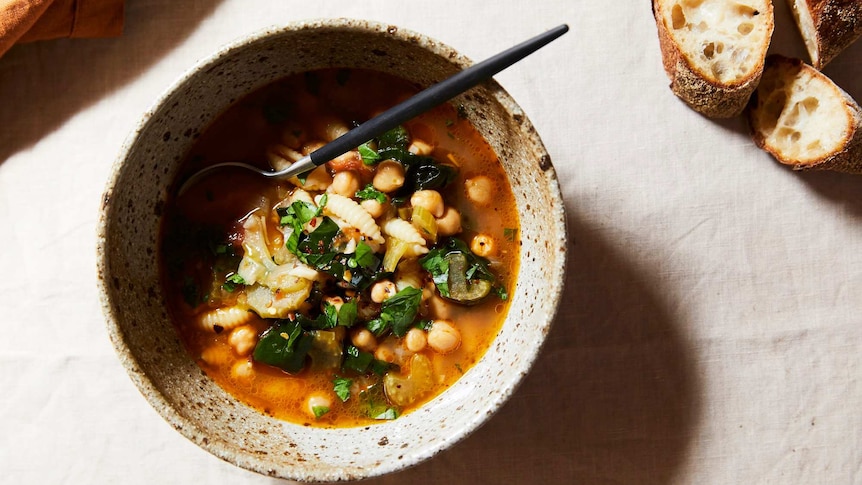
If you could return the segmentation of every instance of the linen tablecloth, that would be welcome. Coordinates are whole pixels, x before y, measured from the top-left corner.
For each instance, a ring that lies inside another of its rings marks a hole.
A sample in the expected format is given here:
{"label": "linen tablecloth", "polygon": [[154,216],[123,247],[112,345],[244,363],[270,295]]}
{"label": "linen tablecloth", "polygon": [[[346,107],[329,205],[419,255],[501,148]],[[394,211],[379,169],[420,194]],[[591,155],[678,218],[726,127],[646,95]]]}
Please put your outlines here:
{"label": "linen tablecloth", "polygon": [[[0,398],[0,481],[7,483],[271,483],[275,481],[227,464],[195,446],[166,424],[138,393],[110,347],[96,289],[95,232],[102,191],[121,144],[151,104],[179,75],[222,45],[251,32],[290,21],[324,17],[364,18],[423,32],[477,61],[565,21],[571,33],[496,77],[522,107],[543,138],[558,173],[568,210],[569,265],[563,304],[540,359],[512,399],[486,425],[453,448],[416,467],[369,483],[798,484],[860,484],[862,475],[862,177],[829,173],[793,173],[753,145],[742,118],[716,122],[698,115],[673,96],[662,68],[654,21],[647,1],[500,0],[495,2],[373,0],[358,2],[128,0],[123,36],[110,39],[67,39],[14,46],[0,60]],[[862,99],[862,45],[857,43],[824,70],[856,99]],[[778,1],[772,51],[804,58],[805,51],[784,1]]]}

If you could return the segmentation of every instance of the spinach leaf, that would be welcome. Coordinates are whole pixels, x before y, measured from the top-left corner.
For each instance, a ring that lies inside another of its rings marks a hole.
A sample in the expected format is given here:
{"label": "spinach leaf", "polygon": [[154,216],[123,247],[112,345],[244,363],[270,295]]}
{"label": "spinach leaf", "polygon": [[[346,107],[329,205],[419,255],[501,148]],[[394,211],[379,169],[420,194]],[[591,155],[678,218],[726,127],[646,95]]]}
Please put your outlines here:
{"label": "spinach leaf", "polygon": [[264,332],[254,350],[253,355],[254,360],[259,362],[277,367],[290,373],[296,373],[303,369],[308,352],[312,345],[314,340],[311,334],[303,330],[299,322],[286,320],[268,329]]}
{"label": "spinach leaf", "polygon": [[366,324],[367,328],[377,336],[382,335],[386,330],[391,329],[394,334],[399,337],[404,336],[411,327],[417,315],[421,299],[422,291],[416,288],[410,287],[406,287],[382,303],[380,315]]}
{"label": "spinach leaf", "polygon": [[337,325],[347,327],[347,328],[352,327],[356,320],[358,309],[356,300],[350,300],[350,301],[343,303],[341,307],[338,311],[337,320]]}
{"label": "spinach leaf", "polygon": [[356,347],[352,345],[348,345],[345,350],[345,359],[342,365],[343,369],[352,370],[361,374],[366,372],[366,371],[373,361],[374,359],[371,353],[361,351]]}
{"label": "spinach leaf", "polygon": [[388,299],[384,301],[381,310],[381,315],[389,315],[390,324],[393,332],[396,336],[401,337],[405,335],[412,325],[417,315],[421,300],[422,290],[411,287],[406,287]]}
{"label": "spinach leaf", "polygon": [[427,157],[415,157],[414,162],[407,166],[405,173],[405,184],[412,192],[429,189],[438,190],[442,189],[449,185],[457,177],[458,171],[454,166],[438,163],[433,158]]}
{"label": "spinach leaf", "polygon": [[404,127],[400,125],[384,133],[377,138],[378,142],[378,153],[381,152],[392,149],[406,149],[410,142],[410,135]]}

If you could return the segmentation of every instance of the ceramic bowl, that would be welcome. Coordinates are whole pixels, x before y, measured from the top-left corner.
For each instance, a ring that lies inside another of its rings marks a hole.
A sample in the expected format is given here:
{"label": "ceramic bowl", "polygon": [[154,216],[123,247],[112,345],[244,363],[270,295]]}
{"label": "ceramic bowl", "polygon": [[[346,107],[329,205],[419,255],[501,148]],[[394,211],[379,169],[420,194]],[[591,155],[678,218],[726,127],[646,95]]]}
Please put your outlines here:
{"label": "ceramic bowl", "polygon": [[521,264],[509,314],[497,339],[483,358],[449,389],[418,410],[393,420],[366,427],[339,429],[311,428],[276,420],[240,403],[205,376],[183,347],[167,313],[158,274],[159,230],[166,194],[193,139],[219,114],[242,96],[274,80],[299,72],[328,67],[369,68],[396,75],[427,87],[472,64],[468,59],[433,39],[394,26],[356,20],[340,19],[302,22],[258,32],[225,47],[184,74],[148,112],[128,138],[114,166],[101,205],[98,241],[98,270],[102,303],[110,338],[129,375],[150,404],[181,434],[219,458],[262,474],[303,481],[327,481],[361,479],[399,470],[426,460],[467,436],[493,415],[511,395],[536,359],[554,318],[563,286],[566,254],[565,214],[560,189],[549,155],[524,112],[496,82],[490,81],[454,100],[467,107],[468,118],[485,137],[501,159],[511,183],[521,218]]}

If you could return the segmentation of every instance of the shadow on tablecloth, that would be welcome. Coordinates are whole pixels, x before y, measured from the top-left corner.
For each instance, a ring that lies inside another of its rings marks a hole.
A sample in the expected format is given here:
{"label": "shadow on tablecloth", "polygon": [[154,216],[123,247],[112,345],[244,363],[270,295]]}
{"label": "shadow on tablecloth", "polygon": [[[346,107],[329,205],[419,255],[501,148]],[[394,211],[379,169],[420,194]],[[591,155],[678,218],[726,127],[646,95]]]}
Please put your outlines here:
{"label": "shadow on tablecloth", "polygon": [[222,1],[194,2],[127,0],[124,32],[121,37],[106,39],[63,39],[19,45],[12,48],[0,61],[0,106],[0,127],[0,164],[16,153],[31,146],[47,134],[62,126],[69,118],[138,77],[191,34],[201,20],[207,17]]}
{"label": "shadow on tablecloth", "polygon": [[620,252],[615,242],[604,239],[599,230],[569,216],[570,255],[564,302],[540,359],[512,399],[487,424],[458,445],[427,462],[405,471],[366,482],[376,484],[428,483],[547,484],[663,484],[671,482],[686,457],[700,414],[700,385],[693,357],[679,332],[686,317],[670,306],[657,291],[658,268],[648,268]]}

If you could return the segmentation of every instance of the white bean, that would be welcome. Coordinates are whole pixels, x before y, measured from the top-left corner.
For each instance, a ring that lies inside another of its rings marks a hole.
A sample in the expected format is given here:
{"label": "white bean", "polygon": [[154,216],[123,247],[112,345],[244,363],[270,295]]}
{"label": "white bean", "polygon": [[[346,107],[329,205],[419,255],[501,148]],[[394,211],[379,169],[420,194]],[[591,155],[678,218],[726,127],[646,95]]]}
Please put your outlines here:
{"label": "white bean", "polygon": [[461,342],[461,337],[460,333],[454,325],[449,320],[434,320],[427,336],[427,344],[438,353],[445,354],[453,351],[459,347]]}

